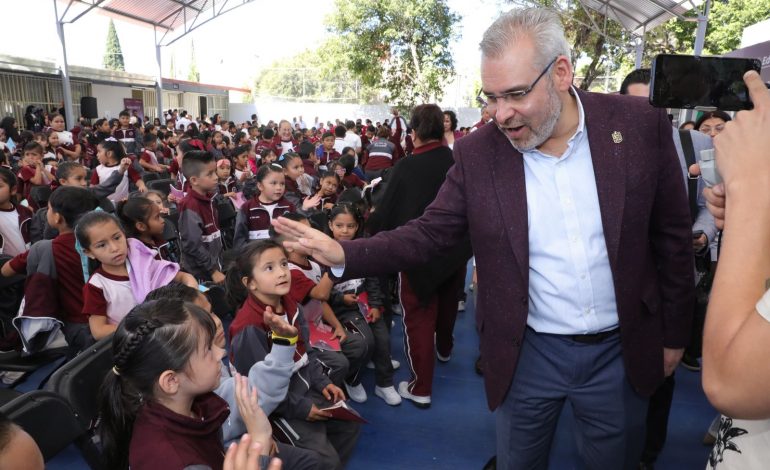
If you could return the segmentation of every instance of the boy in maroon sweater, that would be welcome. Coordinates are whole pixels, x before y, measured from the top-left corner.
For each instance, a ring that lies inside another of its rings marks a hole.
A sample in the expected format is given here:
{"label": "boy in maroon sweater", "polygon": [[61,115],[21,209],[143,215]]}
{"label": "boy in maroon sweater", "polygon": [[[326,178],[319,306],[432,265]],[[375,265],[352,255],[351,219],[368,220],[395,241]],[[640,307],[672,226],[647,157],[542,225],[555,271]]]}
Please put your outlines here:
{"label": "boy in maroon sweater", "polygon": [[179,230],[181,245],[181,266],[184,271],[190,273],[200,281],[212,281],[218,284],[224,283],[225,277],[222,271],[222,256],[223,246],[218,221],[218,212],[213,200],[218,182],[216,174],[216,163],[211,153],[204,151],[190,151],[185,154],[182,163],[182,171],[190,186],[189,193],[178,203],[179,217]]}

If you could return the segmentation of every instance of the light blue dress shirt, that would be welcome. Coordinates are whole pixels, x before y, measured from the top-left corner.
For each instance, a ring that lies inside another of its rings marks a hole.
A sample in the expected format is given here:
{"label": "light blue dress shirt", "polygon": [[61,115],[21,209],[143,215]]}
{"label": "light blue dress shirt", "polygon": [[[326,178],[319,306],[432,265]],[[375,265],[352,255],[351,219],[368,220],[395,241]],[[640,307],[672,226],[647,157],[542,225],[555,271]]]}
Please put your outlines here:
{"label": "light blue dress shirt", "polygon": [[579,109],[579,123],[576,132],[568,142],[568,148],[561,157],[548,156],[537,149],[523,153],[526,185],[530,265],[529,270],[529,308],[527,324],[537,332],[556,334],[589,334],[610,330],[619,326],[614,286],[603,229],[595,177],[583,108],[577,93],[573,93]]}

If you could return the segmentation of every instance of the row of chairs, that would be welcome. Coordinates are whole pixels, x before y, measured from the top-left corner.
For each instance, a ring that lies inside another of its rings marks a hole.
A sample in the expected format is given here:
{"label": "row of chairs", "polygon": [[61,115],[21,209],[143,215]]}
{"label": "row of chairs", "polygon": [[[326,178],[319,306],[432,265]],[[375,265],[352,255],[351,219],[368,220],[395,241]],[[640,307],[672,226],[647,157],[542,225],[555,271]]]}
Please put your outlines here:
{"label": "row of chairs", "polygon": [[15,397],[0,408],[9,418],[24,429],[33,438],[40,448],[45,460],[49,460],[71,444],[75,444],[90,467],[101,470],[102,466],[95,429],[98,413],[98,399],[100,385],[112,366],[112,336],[98,342],[55,371],[41,390],[37,390]]}

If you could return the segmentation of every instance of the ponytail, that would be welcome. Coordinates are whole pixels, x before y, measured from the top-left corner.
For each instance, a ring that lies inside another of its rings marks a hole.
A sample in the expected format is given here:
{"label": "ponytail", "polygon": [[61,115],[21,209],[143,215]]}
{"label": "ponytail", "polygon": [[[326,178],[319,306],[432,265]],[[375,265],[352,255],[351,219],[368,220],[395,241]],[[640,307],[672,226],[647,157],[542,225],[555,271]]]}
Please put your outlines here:
{"label": "ponytail", "polygon": [[162,299],[144,303],[134,307],[119,325],[114,335],[112,347],[114,366],[103,382],[100,392],[100,415],[99,432],[103,449],[105,468],[125,470],[129,465],[129,450],[135,420],[142,407],[148,400],[152,400],[154,387],[162,373],[167,370],[181,371],[188,367],[190,358],[198,348],[201,335],[206,343],[210,345],[215,335],[216,327],[210,315],[198,306],[175,299]]}

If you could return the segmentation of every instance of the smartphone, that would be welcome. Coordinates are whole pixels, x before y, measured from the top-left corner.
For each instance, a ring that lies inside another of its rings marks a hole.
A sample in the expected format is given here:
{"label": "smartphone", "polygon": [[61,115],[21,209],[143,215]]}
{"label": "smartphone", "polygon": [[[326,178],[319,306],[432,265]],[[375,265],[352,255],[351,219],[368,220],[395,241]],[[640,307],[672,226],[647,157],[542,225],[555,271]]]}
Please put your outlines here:
{"label": "smartphone", "polygon": [[749,70],[761,71],[761,61],[757,59],[712,57],[661,54],[654,58],[651,71],[650,103],[658,108],[701,109],[717,109],[725,111],[735,111],[752,109],[753,105],[742,77]]}

